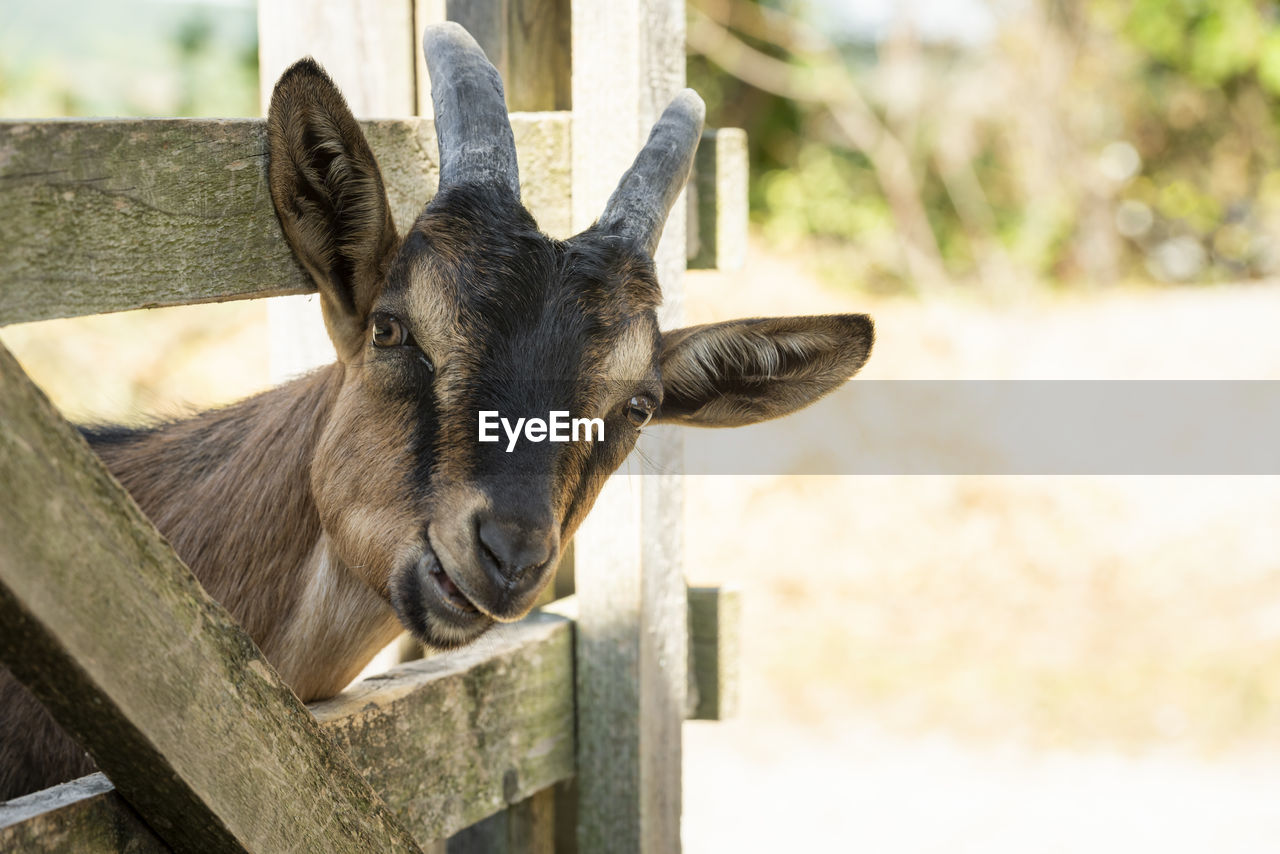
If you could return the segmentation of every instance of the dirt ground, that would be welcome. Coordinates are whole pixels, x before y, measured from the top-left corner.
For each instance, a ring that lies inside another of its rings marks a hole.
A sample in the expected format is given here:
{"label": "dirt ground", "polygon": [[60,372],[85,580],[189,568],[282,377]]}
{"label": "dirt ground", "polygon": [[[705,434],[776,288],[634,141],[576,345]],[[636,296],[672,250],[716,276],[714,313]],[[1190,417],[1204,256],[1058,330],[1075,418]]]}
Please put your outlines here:
{"label": "dirt ground", "polygon": [[[688,568],[694,583],[735,583],[744,590],[742,714],[735,722],[686,726],[685,832],[688,852],[805,850],[893,852],[960,851],[1268,851],[1280,834],[1280,479],[1260,477],[814,477],[691,477],[688,486]],[[864,377],[876,379],[1278,379],[1280,371],[1280,285],[1055,295],[1037,291],[1019,302],[992,304],[966,294],[926,301],[867,297],[819,284],[798,261],[756,250],[743,272],[691,274],[687,302],[690,321],[769,313],[868,310],[877,320],[878,344]],[[230,304],[16,327],[0,335],[62,408],[80,420],[118,419],[226,402],[266,384],[262,305]],[[830,410],[833,429],[849,414]]]}

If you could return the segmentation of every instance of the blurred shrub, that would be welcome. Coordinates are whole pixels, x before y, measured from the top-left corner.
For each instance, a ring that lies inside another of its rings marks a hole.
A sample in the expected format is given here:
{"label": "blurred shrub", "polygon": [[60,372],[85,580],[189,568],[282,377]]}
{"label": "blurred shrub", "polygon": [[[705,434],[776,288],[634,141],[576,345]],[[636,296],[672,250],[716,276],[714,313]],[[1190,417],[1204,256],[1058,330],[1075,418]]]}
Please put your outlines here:
{"label": "blurred shrub", "polygon": [[101,0],[92,4],[75,0],[6,0],[0,36],[0,116],[30,118],[69,116],[247,116],[258,115],[256,14],[252,4],[220,2],[177,3],[164,0]]}
{"label": "blurred shrub", "polygon": [[1280,270],[1280,139],[1280,15],[1275,4],[1242,0],[1033,0],[1017,5],[988,0],[993,35],[976,43],[921,41],[908,15],[877,36],[833,35],[816,27],[803,6],[781,0],[692,0],[690,11],[690,82],[709,97],[710,123],[748,128],[754,174],[752,209],[769,239],[790,245],[806,239],[839,247],[844,274],[881,287],[926,290],[946,283],[975,281],[994,291],[1010,291],[1044,279],[1074,286],[1134,278],[1194,282],[1260,277]]}

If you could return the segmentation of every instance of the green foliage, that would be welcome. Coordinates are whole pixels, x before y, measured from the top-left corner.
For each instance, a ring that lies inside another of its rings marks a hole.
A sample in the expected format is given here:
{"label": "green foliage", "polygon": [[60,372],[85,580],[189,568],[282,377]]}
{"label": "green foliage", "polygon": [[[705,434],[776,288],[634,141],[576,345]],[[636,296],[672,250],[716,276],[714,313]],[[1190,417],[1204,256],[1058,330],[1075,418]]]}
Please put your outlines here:
{"label": "green foliage", "polygon": [[1156,215],[1151,235],[1136,242],[1146,248],[1166,235],[1188,236],[1202,243],[1209,262],[1200,279],[1274,273],[1277,253],[1273,247],[1280,219],[1276,199],[1261,190],[1280,176],[1280,100],[1280,19],[1274,4],[1240,0],[1181,0],[1174,2],[1095,0],[1093,13],[1102,20],[1118,19],[1117,40],[1129,53],[1127,97],[1118,101],[1125,129],[1143,158],[1143,174],[1119,195],[1151,206]]}
{"label": "green foliage", "polygon": [[1124,35],[1151,59],[1164,64],[1176,73],[1184,73],[1198,84],[1205,86],[1220,86],[1237,77],[1256,71],[1260,65],[1268,36],[1274,36],[1273,27],[1258,5],[1250,0],[1182,0],[1178,3],[1159,0],[1138,0],[1124,19]]}
{"label": "green foliage", "polygon": [[8,0],[4,27],[0,29],[0,116],[12,117],[181,115],[202,116],[250,116],[258,114],[256,16],[252,6],[194,2],[143,2],[139,0],[100,0],[91,4],[72,0]]}
{"label": "green foliage", "polygon": [[765,223],[775,238],[794,242],[805,234],[853,240],[870,231],[891,227],[887,206],[875,187],[874,179],[869,173],[865,159],[827,145],[805,143],[799,148],[795,169],[777,168],[762,174],[752,190],[760,205],[775,213]]}
{"label": "green foliage", "polygon": [[[1089,0],[1081,4],[1044,0],[1008,5],[992,1],[997,34],[987,43],[965,46],[920,42],[906,24],[875,44],[835,44],[844,72],[882,125],[909,153],[911,174],[906,184],[924,208],[934,240],[915,249],[934,252],[951,280],[1033,280],[1044,276],[1070,286],[1138,277],[1180,282],[1258,277],[1280,272],[1280,7],[1260,0]],[[821,96],[812,85],[827,50],[750,23],[772,15],[773,4],[742,2],[730,7],[706,2],[706,11],[750,49],[791,64],[790,85],[816,94],[797,101],[762,91],[701,56],[690,57],[690,83],[709,95],[710,123],[746,127],[751,141],[753,214],[769,238],[793,245],[806,237],[845,244],[840,256],[857,278],[916,286],[894,243],[907,244],[901,206],[887,201],[895,173],[884,152],[866,151],[831,120],[841,98]]]}

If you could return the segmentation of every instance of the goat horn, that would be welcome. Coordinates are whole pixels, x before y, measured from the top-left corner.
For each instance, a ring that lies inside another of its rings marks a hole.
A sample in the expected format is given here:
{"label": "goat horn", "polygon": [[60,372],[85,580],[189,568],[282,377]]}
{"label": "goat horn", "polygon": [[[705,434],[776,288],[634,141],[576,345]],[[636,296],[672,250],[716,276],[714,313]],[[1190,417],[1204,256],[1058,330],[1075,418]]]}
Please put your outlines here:
{"label": "goat horn", "polygon": [[423,37],[423,50],[429,74],[440,158],[440,189],[463,184],[500,184],[510,190],[518,201],[520,196],[518,168],[514,140],[506,108],[502,79],[473,37],[458,23],[446,22],[427,26]]}
{"label": "goat horn", "polygon": [[692,89],[685,89],[675,97],[654,126],[646,143],[610,198],[598,222],[602,230],[633,240],[651,256],[656,250],[670,209],[688,180],[705,118],[705,103]]}

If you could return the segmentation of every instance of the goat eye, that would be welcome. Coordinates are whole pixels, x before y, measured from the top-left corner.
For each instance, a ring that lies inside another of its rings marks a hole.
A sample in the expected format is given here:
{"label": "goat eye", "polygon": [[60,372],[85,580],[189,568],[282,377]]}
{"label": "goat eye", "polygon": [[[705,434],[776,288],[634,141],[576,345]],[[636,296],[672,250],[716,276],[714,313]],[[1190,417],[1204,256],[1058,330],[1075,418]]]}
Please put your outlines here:
{"label": "goat eye", "polygon": [[656,408],[656,403],[646,395],[641,395],[630,398],[626,407],[626,416],[631,423],[638,428],[644,427],[650,420]]}
{"label": "goat eye", "polygon": [[406,337],[404,327],[398,319],[390,315],[376,315],[373,320],[372,327],[372,340],[374,345],[378,347],[390,347],[399,346],[405,343]]}

